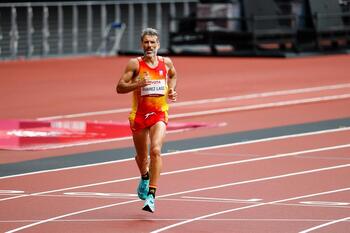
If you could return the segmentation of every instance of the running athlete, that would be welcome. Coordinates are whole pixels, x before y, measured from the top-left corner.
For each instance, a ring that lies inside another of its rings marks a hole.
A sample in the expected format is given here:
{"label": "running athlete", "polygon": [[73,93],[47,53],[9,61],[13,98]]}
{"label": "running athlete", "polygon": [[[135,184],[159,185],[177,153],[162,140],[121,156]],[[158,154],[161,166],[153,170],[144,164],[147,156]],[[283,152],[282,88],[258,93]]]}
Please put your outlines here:
{"label": "running athlete", "polygon": [[[151,212],[155,212],[155,202],[154,202],[158,181],[162,167],[161,150],[166,132],[166,127],[168,120],[168,107],[167,98],[171,101],[175,102],[177,98],[176,85],[176,71],[170,58],[158,56],[157,52],[160,47],[159,36],[157,31],[151,28],[147,28],[142,31],[141,38],[141,45],[144,52],[143,56],[130,59],[124,72],[117,85],[116,89],[118,93],[126,93],[133,92],[132,110],[129,116],[130,127],[132,132],[136,153],[135,159],[141,175],[141,179],[137,188],[137,192],[140,199],[145,200],[143,210]],[[151,144],[148,152],[148,142]],[[150,160],[147,159],[149,154]]]}

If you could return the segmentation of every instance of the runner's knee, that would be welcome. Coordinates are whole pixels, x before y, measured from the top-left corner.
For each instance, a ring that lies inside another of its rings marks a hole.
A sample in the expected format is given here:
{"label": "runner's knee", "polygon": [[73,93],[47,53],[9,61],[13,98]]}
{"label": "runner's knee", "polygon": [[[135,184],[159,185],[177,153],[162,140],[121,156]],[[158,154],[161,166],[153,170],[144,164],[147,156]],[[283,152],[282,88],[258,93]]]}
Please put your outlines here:
{"label": "runner's knee", "polygon": [[147,163],[148,161],[148,155],[147,154],[143,154],[141,155],[137,154],[135,157],[135,160],[140,163]]}
{"label": "runner's knee", "polygon": [[153,146],[152,148],[151,146],[150,155],[152,157],[159,157],[161,154],[161,150],[159,146]]}

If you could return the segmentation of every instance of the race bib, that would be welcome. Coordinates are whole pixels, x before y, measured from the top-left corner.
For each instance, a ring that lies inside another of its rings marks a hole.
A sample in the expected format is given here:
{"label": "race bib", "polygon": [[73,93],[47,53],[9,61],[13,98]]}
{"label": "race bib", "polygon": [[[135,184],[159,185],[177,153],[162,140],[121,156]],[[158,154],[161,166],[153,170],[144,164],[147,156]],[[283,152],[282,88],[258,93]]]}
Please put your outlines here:
{"label": "race bib", "polygon": [[147,86],[141,88],[141,96],[161,96],[165,95],[165,80],[163,79],[161,80],[151,80],[151,84]]}

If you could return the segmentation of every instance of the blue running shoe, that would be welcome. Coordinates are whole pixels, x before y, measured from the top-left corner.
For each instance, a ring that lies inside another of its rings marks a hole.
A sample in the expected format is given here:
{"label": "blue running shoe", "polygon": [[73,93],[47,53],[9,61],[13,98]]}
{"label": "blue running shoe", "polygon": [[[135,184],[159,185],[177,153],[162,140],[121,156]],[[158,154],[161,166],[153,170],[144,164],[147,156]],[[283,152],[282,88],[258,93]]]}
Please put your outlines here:
{"label": "blue running shoe", "polygon": [[141,200],[145,200],[147,197],[147,196],[149,189],[149,179],[147,180],[141,179],[138,186],[137,191],[138,196]]}
{"label": "blue running shoe", "polygon": [[143,210],[153,213],[155,210],[155,202],[154,198],[152,194],[149,194],[146,199],[144,205]]}

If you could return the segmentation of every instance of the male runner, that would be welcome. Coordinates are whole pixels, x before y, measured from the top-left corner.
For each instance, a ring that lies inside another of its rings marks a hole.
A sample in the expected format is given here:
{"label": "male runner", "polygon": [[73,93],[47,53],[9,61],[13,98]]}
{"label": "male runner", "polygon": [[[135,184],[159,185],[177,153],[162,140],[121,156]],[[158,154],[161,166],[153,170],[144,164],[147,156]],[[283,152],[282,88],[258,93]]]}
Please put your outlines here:
{"label": "male runner", "polygon": [[[125,70],[120,79],[116,88],[118,93],[126,93],[133,92],[132,110],[129,116],[130,125],[132,132],[136,153],[135,159],[141,175],[141,179],[138,186],[137,191],[139,198],[146,201],[142,209],[151,212],[155,212],[155,207],[154,200],[158,181],[162,166],[161,150],[166,132],[166,127],[168,120],[168,107],[167,100],[176,101],[177,96],[176,89],[176,71],[170,58],[166,57],[157,56],[157,52],[160,46],[159,37],[158,33],[155,29],[147,28],[142,31],[141,38],[141,45],[144,52],[144,56],[130,59]],[[150,158],[150,162],[148,162],[148,140],[150,144],[149,152]]]}

